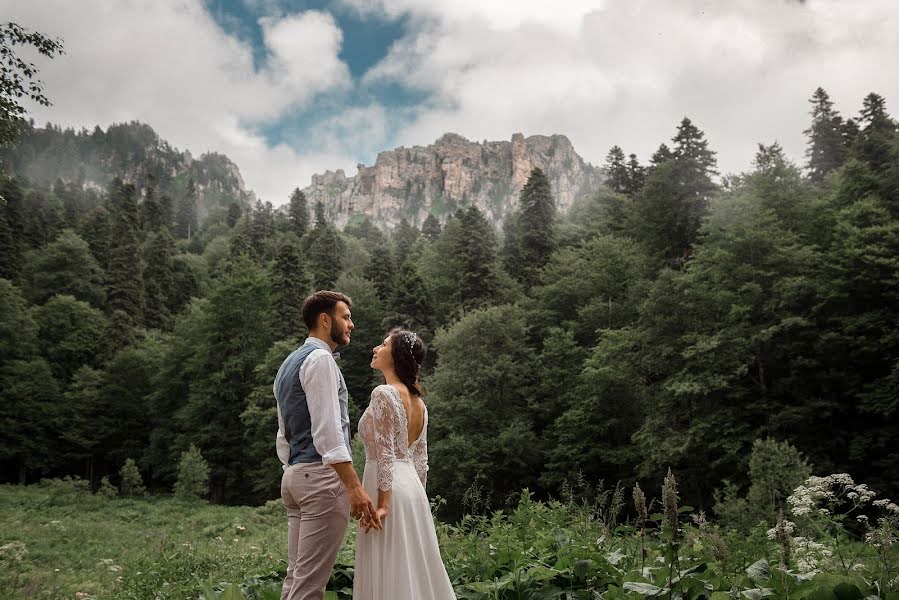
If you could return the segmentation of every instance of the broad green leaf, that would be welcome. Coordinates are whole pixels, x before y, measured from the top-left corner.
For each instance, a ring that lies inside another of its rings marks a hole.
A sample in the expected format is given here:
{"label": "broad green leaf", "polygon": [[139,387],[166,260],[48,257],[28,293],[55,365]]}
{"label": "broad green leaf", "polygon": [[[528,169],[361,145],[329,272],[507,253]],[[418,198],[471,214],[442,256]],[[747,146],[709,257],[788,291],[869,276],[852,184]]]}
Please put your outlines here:
{"label": "broad green leaf", "polygon": [[832,590],[839,600],[861,600],[864,596],[857,586],[846,582],[843,582],[836,585]]}
{"label": "broad green leaf", "polygon": [[774,595],[774,591],[768,588],[755,588],[753,589],[745,590],[741,591],[741,595],[750,600],[759,600],[766,597]]}
{"label": "broad green leaf", "polygon": [[755,581],[768,581],[771,577],[771,572],[768,564],[765,559],[761,559],[751,565],[746,570],[746,574]]}
{"label": "broad green leaf", "polygon": [[624,582],[622,586],[624,590],[636,592],[644,596],[656,596],[661,595],[667,592],[667,589],[650,584],[641,582]]}

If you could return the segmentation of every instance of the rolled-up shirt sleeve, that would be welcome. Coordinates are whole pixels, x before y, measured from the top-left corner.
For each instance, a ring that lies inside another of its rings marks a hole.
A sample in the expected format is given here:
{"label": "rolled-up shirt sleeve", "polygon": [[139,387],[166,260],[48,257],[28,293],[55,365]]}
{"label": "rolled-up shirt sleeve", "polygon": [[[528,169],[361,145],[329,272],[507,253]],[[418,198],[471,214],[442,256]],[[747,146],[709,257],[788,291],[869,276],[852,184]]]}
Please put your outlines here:
{"label": "rolled-up shirt sleeve", "polygon": [[278,430],[276,436],[276,451],[279,459],[283,466],[286,467],[288,463],[290,454],[289,445],[284,433],[285,429],[283,417],[280,408],[276,402],[278,425]]}
{"label": "rolled-up shirt sleeve", "polygon": [[338,463],[348,462],[352,460],[346,445],[341,424],[340,408],[338,396],[338,381],[337,364],[326,350],[315,350],[305,360],[300,370],[299,377],[306,395],[307,405],[311,420],[311,431],[314,447],[322,457],[322,463],[328,465]]}

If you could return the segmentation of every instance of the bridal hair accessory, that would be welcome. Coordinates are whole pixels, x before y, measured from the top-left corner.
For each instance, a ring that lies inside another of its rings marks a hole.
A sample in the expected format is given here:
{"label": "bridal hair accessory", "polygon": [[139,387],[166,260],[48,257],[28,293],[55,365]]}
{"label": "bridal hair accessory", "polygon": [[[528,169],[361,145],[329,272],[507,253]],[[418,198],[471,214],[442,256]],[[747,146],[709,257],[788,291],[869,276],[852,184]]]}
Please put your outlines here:
{"label": "bridal hair accessory", "polygon": [[417,337],[416,333],[408,331],[404,333],[403,337],[409,353],[418,368],[422,366],[415,357],[413,350],[415,341]]}

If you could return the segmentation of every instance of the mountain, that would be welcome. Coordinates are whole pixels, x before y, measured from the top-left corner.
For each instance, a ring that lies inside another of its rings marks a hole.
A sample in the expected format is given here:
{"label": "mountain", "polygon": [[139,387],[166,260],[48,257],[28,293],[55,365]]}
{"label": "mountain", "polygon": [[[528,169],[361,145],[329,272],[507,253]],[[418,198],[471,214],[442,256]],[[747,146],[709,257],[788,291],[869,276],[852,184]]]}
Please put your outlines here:
{"label": "mountain", "polygon": [[577,154],[568,138],[563,135],[525,137],[517,132],[510,141],[472,142],[457,134],[447,133],[431,145],[380,152],[373,166],[358,165],[356,175],[347,177],[342,169],[313,176],[311,185],[303,190],[311,206],[320,201],[324,204],[326,217],[340,228],[353,221],[367,217],[380,226],[391,229],[403,218],[419,227],[430,212],[442,221],[456,209],[474,204],[497,226],[517,207],[519,194],[533,168],[541,167],[550,182],[557,207],[564,212],[577,197],[591,193],[599,186],[602,178],[599,169],[587,163]]}
{"label": "mountain", "polygon": [[223,154],[207,153],[195,158],[188,151],[179,151],[160,138],[150,126],[137,122],[111,125],[105,132],[98,125],[93,131],[65,129],[49,124],[42,129],[26,124],[21,138],[14,148],[0,150],[0,162],[7,171],[28,181],[35,186],[49,188],[58,180],[103,190],[117,177],[142,189],[154,180],[158,194],[167,194],[176,202],[186,194],[189,181],[193,178],[197,192],[197,214],[201,223],[210,213],[226,211],[233,201],[246,211],[255,201],[255,195],[246,188],[237,166]]}

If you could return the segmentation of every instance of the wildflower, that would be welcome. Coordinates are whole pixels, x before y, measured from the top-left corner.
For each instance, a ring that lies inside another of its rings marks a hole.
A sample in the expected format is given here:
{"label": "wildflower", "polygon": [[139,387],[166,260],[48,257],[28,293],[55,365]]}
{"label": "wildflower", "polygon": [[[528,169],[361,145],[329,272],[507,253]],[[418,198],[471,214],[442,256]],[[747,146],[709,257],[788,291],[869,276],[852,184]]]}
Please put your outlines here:
{"label": "wildflower", "polygon": [[778,521],[774,530],[775,534],[774,539],[779,543],[781,551],[781,564],[784,569],[788,569],[790,562],[790,543],[791,535],[794,529],[794,524],[786,520],[782,510],[779,513]]}
{"label": "wildflower", "polygon": [[662,495],[665,516],[667,523],[671,528],[674,540],[678,540],[678,518],[677,495],[677,482],[669,466],[668,473],[663,482]]}
{"label": "wildflower", "polygon": [[867,523],[869,519],[866,515],[857,515],[856,520],[860,523]]}
{"label": "wildflower", "polygon": [[633,490],[633,499],[638,521],[640,524],[641,531],[645,528],[645,524],[648,518],[648,511],[646,503],[646,498],[639,485],[639,483],[635,483],[635,486]]}

